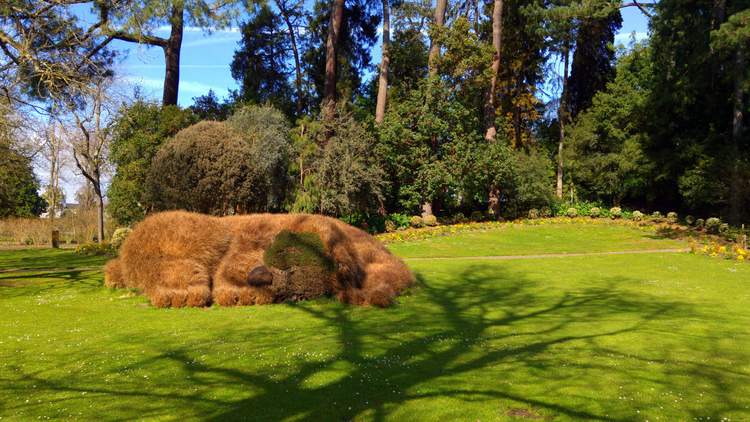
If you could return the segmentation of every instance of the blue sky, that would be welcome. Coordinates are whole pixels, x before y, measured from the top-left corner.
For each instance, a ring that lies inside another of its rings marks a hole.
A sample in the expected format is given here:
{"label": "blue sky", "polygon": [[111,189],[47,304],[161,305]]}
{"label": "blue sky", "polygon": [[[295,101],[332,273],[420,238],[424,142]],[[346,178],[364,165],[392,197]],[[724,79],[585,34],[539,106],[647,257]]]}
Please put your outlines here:
{"label": "blue sky", "polygon": [[[179,105],[187,106],[193,103],[192,98],[205,94],[212,88],[220,97],[225,96],[229,89],[236,89],[237,85],[231,76],[230,65],[237,44],[241,37],[237,28],[215,31],[208,35],[198,28],[187,28],[184,35],[180,71]],[[160,48],[151,48],[123,42],[116,42],[111,45],[126,54],[126,58],[122,61],[117,70],[124,83],[131,85],[141,85],[143,94],[160,100],[164,73],[164,62],[163,53]],[[636,7],[629,7],[622,10],[623,18],[623,26],[615,41],[627,44],[633,32],[638,40],[646,37],[648,21]],[[373,54],[373,62],[378,63],[380,51],[379,45],[376,45]],[[169,31],[167,27],[159,29],[158,35],[167,36]]]}

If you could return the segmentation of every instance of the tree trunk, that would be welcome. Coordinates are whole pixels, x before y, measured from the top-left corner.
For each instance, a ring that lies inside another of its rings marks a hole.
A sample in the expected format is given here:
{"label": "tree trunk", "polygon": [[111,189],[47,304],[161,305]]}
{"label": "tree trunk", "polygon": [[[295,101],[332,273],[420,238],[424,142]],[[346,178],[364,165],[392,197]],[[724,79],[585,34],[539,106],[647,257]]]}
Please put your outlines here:
{"label": "tree trunk", "polygon": [[[437,76],[437,63],[436,63],[440,53],[440,44],[435,38],[431,39],[431,44],[428,59],[428,68],[430,78]],[[434,24],[435,28],[442,28],[444,25],[445,15],[447,7],[447,0],[438,0],[434,12]],[[425,200],[422,205],[422,216],[432,215],[433,211],[432,202],[429,200]],[[427,99],[428,107],[431,102],[432,91],[431,87],[428,91]],[[434,146],[437,142],[436,139],[433,137],[432,142]]]}
{"label": "tree trunk", "polygon": [[425,201],[422,205],[422,214],[421,212],[422,217],[427,217],[425,216],[433,215],[432,204],[430,201]]}
{"label": "tree trunk", "polygon": [[180,56],[183,33],[184,17],[184,7],[182,3],[174,2],[172,8],[171,17],[170,21],[171,25],[171,31],[169,39],[163,48],[166,68],[163,89],[163,105],[176,105],[178,100]]}
{"label": "tree trunk", "polygon": [[729,219],[732,224],[739,224],[743,212],[744,197],[743,188],[743,181],[741,177],[740,164],[740,143],[744,124],[743,108],[744,104],[743,99],[743,83],[745,71],[745,55],[744,50],[745,46],[741,45],[737,48],[735,59],[735,76],[734,99],[732,125],[732,143],[731,147],[732,155],[732,164],[730,188],[730,206]]}
{"label": "tree trunk", "polygon": [[563,193],[563,151],[565,136],[565,122],[567,118],[567,90],[569,66],[569,46],[566,45],[563,49],[564,61],[563,88],[558,109],[559,136],[558,153],[557,181],[556,190],[556,194],[558,198],[562,199]]}
{"label": "tree trunk", "polygon": [[389,0],[382,0],[383,10],[383,23],[382,46],[381,50],[382,54],[379,78],[379,80],[375,118],[375,123],[379,125],[383,122],[386,106],[387,99],[388,77],[389,56],[390,34]]}
{"label": "tree trunk", "polygon": [[[50,150],[50,186],[51,200],[49,206],[48,212],[50,227],[50,233],[54,232],[55,228],[56,206],[59,199],[57,197],[57,191],[59,184],[59,170],[58,166],[59,162],[59,156],[57,148],[57,144],[54,121],[48,135],[49,139],[48,139]],[[56,246],[54,236],[51,236],[51,244],[54,249]]]}
{"label": "tree trunk", "polygon": [[477,35],[480,31],[479,24],[480,24],[481,16],[478,0],[474,0],[473,2],[474,12],[474,20],[473,24],[475,32]]}
{"label": "tree trunk", "polygon": [[[429,76],[433,77],[437,75],[436,59],[438,59],[440,51],[440,43],[433,39],[432,38],[428,58]],[[434,24],[436,28],[443,28],[445,16],[447,5],[447,0],[437,0],[437,2],[434,14]]]}
{"label": "tree trunk", "polygon": [[304,96],[302,90],[302,76],[301,65],[294,27],[291,22],[288,11],[280,0],[276,0],[276,4],[280,11],[283,19],[287,27],[294,58],[295,66],[295,85],[297,93],[296,108],[297,116],[301,115],[304,107]]}
{"label": "tree trunk", "polygon": [[[713,0],[711,15],[710,29],[711,31],[719,29],[722,24],[725,20],[726,10],[726,0]],[[715,91],[717,81],[721,79],[721,66],[719,57],[715,54],[713,46],[709,45],[710,58],[711,64],[710,87],[711,91]],[[712,104],[708,105],[708,107],[714,107],[717,99],[716,96],[710,96]]]}
{"label": "tree trunk", "polygon": [[96,189],[97,197],[97,235],[98,243],[103,243],[104,239],[104,211],[103,196],[101,192],[101,188]]}
{"label": "tree trunk", "polygon": [[326,56],[325,79],[323,105],[329,110],[328,113],[333,112],[336,96],[336,89],[337,77],[336,73],[337,63],[337,51],[338,43],[343,16],[344,0],[333,0],[326,46]]}
{"label": "tree trunk", "polygon": [[514,135],[514,139],[513,146],[516,150],[522,147],[526,150],[528,150],[527,145],[523,142],[522,138],[521,117],[521,111],[519,105],[513,105],[513,115]]}
{"label": "tree trunk", "polygon": [[494,141],[497,133],[495,125],[495,116],[497,85],[501,61],[502,33],[503,0],[494,0],[492,24],[493,42],[494,51],[492,63],[492,73],[490,86],[485,103],[485,126],[486,128],[485,139],[489,141]]}

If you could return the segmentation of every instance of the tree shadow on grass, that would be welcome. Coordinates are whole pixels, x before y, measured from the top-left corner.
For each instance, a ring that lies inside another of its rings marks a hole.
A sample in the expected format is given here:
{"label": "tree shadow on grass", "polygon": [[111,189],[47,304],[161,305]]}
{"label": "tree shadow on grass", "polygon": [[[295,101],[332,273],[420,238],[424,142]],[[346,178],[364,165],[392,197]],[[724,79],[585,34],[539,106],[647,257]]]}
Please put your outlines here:
{"label": "tree shadow on grass", "polygon": [[33,270],[34,271],[4,274],[0,274],[0,298],[10,298],[28,296],[37,296],[58,289],[65,289],[74,288],[79,291],[84,290],[88,291],[101,289],[103,283],[97,275],[101,272],[97,269],[75,269],[73,270],[43,271]]}
{"label": "tree shadow on grass", "polygon": [[[520,274],[505,272],[500,265],[472,264],[452,279],[420,277],[420,286],[406,303],[387,310],[370,309],[362,310],[336,304],[304,303],[281,305],[306,314],[311,321],[335,330],[338,347],[334,352],[317,359],[282,362],[282,369],[277,371],[246,365],[208,363],[196,359],[190,345],[175,346],[174,342],[163,341],[156,345],[162,352],[131,365],[145,370],[161,368],[167,361],[199,387],[195,392],[170,389],[170,377],[163,377],[147,390],[136,381],[120,383],[115,389],[92,378],[74,380],[48,379],[39,374],[24,374],[42,390],[80,394],[84,392],[108,401],[101,406],[118,414],[133,413],[131,400],[117,401],[119,397],[143,398],[144,405],[138,409],[138,417],[170,417],[187,407],[200,419],[223,420],[386,420],[398,407],[418,400],[450,398],[451,403],[490,402],[503,417],[503,403],[520,403],[534,412],[577,420],[623,420],[605,411],[611,398],[604,398],[590,406],[573,405],[563,399],[567,373],[553,370],[566,362],[562,351],[572,348],[606,351],[598,342],[618,336],[638,334],[654,322],[700,316],[691,305],[618,289],[618,284],[638,282],[627,278],[603,278],[597,287],[568,292],[550,291]],[[217,332],[215,336],[249,347],[264,343],[268,353],[282,353],[290,345],[270,332],[255,332],[251,326]],[[546,394],[525,395],[503,383],[485,379],[473,383],[466,379],[505,370],[508,376],[525,373],[527,379],[514,379],[517,384],[545,383]],[[230,397],[208,394],[220,388],[247,392]],[[581,371],[596,369],[597,362],[576,363]],[[121,343],[135,343],[138,339],[121,339]],[[309,382],[317,376],[327,382]],[[339,376],[322,376],[336,371]]]}
{"label": "tree shadow on grass", "polygon": [[659,226],[654,233],[647,236],[648,238],[660,240],[666,239],[675,240],[689,240],[693,238],[700,237],[701,233],[694,228],[682,226],[673,226],[665,225],[663,226]]}
{"label": "tree shadow on grass", "polygon": [[22,270],[60,270],[64,269],[71,270],[82,267],[103,266],[103,264],[112,257],[80,255],[71,250],[51,249],[29,249],[25,250],[0,250],[0,274]]}

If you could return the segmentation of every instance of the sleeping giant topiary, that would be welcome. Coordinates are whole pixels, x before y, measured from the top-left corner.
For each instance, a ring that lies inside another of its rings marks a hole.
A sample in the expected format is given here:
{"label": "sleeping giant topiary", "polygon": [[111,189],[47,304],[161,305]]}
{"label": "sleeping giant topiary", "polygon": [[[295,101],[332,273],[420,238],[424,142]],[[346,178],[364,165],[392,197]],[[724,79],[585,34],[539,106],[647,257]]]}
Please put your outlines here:
{"label": "sleeping giant topiary", "polygon": [[413,283],[414,278],[407,266],[370,235],[336,219],[317,215],[295,214],[256,214],[239,216],[217,217],[180,211],[153,214],[137,225],[122,245],[119,257],[108,262],[105,271],[105,285],[139,289],[158,307],[207,306],[214,303],[224,306],[261,304],[333,296],[343,302],[361,305],[388,306],[396,296]]}

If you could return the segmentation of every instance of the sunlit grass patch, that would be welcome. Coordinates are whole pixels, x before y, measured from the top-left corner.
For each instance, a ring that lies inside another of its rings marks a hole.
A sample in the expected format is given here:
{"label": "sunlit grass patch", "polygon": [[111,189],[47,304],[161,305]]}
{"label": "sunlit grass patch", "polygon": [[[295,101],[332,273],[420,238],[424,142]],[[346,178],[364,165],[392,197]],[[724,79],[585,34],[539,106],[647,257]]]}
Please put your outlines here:
{"label": "sunlit grass patch", "polygon": [[[425,260],[409,262],[419,279],[418,285],[389,309],[351,307],[326,299],[288,304],[233,308],[156,309],[142,297],[103,287],[101,271],[87,268],[102,263],[93,258],[81,262],[72,252],[18,251],[0,253],[1,268],[28,268],[0,274],[0,414],[3,420],[58,419],[382,420],[520,420],[538,416],[550,420],[750,420],[750,318],[750,265],[684,253],[545,258],[540,260]],[[507,250],[526,255],[564,243],[582,250],[604,247],[626,251],[638,242],[656,242],[661,249],[673,240],[642,238],[643,234],[603,230],[587,236],[601,241],[576,244],[578,226],[527,228],[484,233],[477,239],[443,237],[434,249],[459,257],[475,244],[478,252],[495,254]]]}

